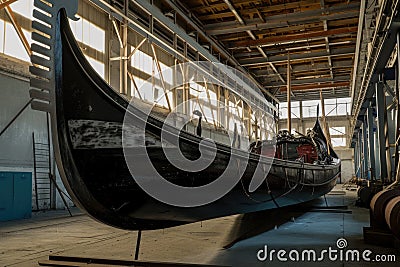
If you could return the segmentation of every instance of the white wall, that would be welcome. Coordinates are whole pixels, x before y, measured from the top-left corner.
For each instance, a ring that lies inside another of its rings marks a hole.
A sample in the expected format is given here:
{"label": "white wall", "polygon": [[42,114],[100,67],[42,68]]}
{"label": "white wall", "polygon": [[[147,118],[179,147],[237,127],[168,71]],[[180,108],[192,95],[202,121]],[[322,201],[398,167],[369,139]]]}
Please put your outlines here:
{"label": "white wall", "polygon": [[[47,143],[47,130],[46,113],[33,110],[28,106],[25,110],[0,138],[0,171],[25,172],[32,172],[32,187],[34,191],[33,166],[33,150],[32,133],[35,132],[35,141],[40,142]],[[22,67],[13,68],[21,63],[0,55],[0,131],[2,131],[11,120],[29,100],[29,82],[27,70],[27,65]],[[10,69],[20,73],[8,73],[1,70],[5,62]],[[56,200],[57,208],[63,208],[64,206],[57,192]],[[34,192],[32,192],[32,207],[36,209]],[[59,186],[65,190],[59,177],[57,177],[57,182]],[[68,205],[73,205],[70,201]]]}

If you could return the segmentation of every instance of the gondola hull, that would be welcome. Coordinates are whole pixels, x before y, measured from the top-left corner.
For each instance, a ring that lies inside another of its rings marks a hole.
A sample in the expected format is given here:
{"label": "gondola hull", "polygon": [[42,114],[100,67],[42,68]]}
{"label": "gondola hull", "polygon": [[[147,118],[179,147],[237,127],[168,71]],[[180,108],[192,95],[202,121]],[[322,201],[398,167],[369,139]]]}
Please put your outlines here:
{"label": "gondola hull", "polygon": [[[160,133],[164,121],[150,116],[145,118],[140,109],[131,108],[128,102],[106,84],[89,65],[79,48],[72,34],[65,14],[61,11],[57,26],[59,33],[56,38],[55,55],[56,69],[55,110],[52,116],[57,127],[53,137],[58,165],[63,182],[75,203],[96,219],[104,223],[123,229],[138,230],[159,229],[218,217],[282,207],[312,200],[327,193],[333,188],[340,173],[340,159],[331,164],[313,164],[270,158],[239,150],[217,143],[217,153],[211,165],[198,173],[184,171],[170,164],[160,141]],[[146,193],[135,181],[132,177],[127,161],[143,166],[145,157],[150,158],[154,167],[169,182],[186,187],[196,187],[212,183],[223,171],[243,172],[239,180],[227,194],[209,204],[196,207],[180,207],[163,203]],[[124,150],[122,136],[125,116],[131,116],[131,122],[146,123],[144,139],[152,141],[145,148],[132,146]],[[201,137],[185,132],[171,130],[171,135],[179,134],[179,148],[188,159],[195,160],[198,156]],[[256,168],[260,165],[272,165],[263,182],[253,193],[248,190]],[[237,164],[237,168],[228,168],[231,157]],[[177,149],[177,146],[165,149]]]}

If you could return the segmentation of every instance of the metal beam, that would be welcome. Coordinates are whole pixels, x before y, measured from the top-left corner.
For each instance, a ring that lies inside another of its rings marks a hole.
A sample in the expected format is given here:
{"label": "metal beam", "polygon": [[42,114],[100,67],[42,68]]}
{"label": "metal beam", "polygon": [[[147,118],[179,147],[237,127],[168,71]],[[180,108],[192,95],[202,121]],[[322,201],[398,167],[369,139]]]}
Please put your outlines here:
{"label": "metal beam", "polygon": [[[307,73],[316,73],[320,72],[329,71],[329,64],[325,62],[324,63],[320,62],[322,63],[316,63],[312,64],[310,63],[291,65],[293,75],[296,76],[296,74]],[[333,69],[350,69],[353,67],[352,60],[348,59],[346,60],[337,60],[332,62],[333,64]],[[270,73],[270,71],[264,68],[262,69],[253,68],[252,71],[253,74],[260,77],[264,76],[268,77]],[[278,70],[281,74],[285,72],[287,70],[284,68],[279,66]]]}
{"label": "metal beam", "polygon": [[[291,54],[291,61],[309,60],[313,59],[322,58],[330,56],[332,57],[341,56],[350,56],[354,55],[354,48],[350,47],[349,48],[345,48],[331,49],[331,54],[329,54],[325,51],[315,52],[296,54]],[[269,62],[276,63],[284,63],[288,60],[286,56],[270,56],[268,60],[264,58],[243,59],[239,61],[242,65],[246,67],[253,66],[258,66],[261,64],[268,64]]]}
{"label": "metal beam", "polygon": [[360,3],[353,3],[322,9],[324,10],[311,10],[302,12],[298,12],[265,17],[265,22],[261,23],[259,19],[244,21],[246,25],[240,25],[234,22],[224,22],[213,24],[209,24],[205,26],[206,33],[212,35],[218,35],[244,32],[249,30],[254,31],[277,28],[280,27],[287,27],[293,24],[294,25],[312,23],[325,20],[336,20],[357,17],[359,14]]}
{"label": "metal beam", "polygon": [[357,37],[355,54],[353,71],[352,72],[352,78],[351,91],[352,103],[354,100],[355,92],[355,88],[357,80],[358,72],[358,67],[361,49],[361,45],[363,38],[363,30],[364,20],[366,5],[366,1],[361,1],[361,4],[359,14],[359,19]]}
{"label": "metal beam", "polygon": [[287,102],[288,112],[287,125],[289,133],[290,133],[292,128],[291,127],[291,78],[290,59],[290,55],[288,52],[287,58],[288,56],[287,63]]}
{"label": "metal beam", "polygon": [[368,148],[369,166],[370,178],[371,180],[375,180],[375,151],[374,140],[375,142],[374,133],[374,120],[372,103],[370,101],[370,106],[369,106],[367,114],[368,128]]}
{"label": "metal beam", "polygon": [[[354,94],[352,97],[352,113],[355,120],[360,115],[365,114],[368,96],[372,94],[374,90],[372,84],[378,81],[378,75],[377,74],[382,72],[386,65],[387,61],[391,55],[396,41],[396,33],[400,28],[398,8],[400,4],[399,0],[388,0],[386,1],[382,1],[376,21],[376,25],[371,43],[372,50],[368,57],[366,64],[361,71],[363,74],[361,83],[353,89]],[[358,72],[353,74],[358,76]],[[354,132],[355,128],[351,130]]]}
{"label": "metal beam", "polygon": [[364,154],[363,163],[363,171],[366,179],[372,179],[369,177],[369,155],[368,144],[367,133],[368,129],[367,127],[366,116],[364,116],[364,118],[362,126],[362,136],[363,156]]}
{"label": "metal beam", "polygon": [[249,40],[233,42],[229,43],[229,47],[236,47],[259,46],[278,43],[283,42],[290,42],[300,40],[309,40],[313,38],[333,37],[335,36],[347,34],[356,33],[358,29],[357,27],[342,27],[344,28],[333,29],[325,31],[314,31],[302,33],[291,34],[280,36],[275,36],[254,40]]}
{"label": "metal beam", "polygon": [[380,166],[379,176],[382,181],[388,177],[388,174],[386,158],[386,144],[385,127],[386,121],[385,123],[386,113],[386,98],[384,92],[384,87],[383,82],[379,82],[375,84],[376,103],[377,113],[377,132],[379,143],[378,141],[379,147],[379,155],[378,159]]}
{"label": "metal beam", "polygon": [[[304,79],[300,79],[296,80],[292,78],[291,84],[294,85],[299,85],[314,84],[318,83],[337,82],[346,82],[350,81],[350,76],[348,73],[347,75],[337,76],[333,79],[329,78],[331,77],[325,78],[316,78]],[[270,83],[263,88],[275,88],[282,85],[276,83]]]}
{"label": "metal beam", "polygon": [[[317,88],[313,90],[297,91],[295,96],[290,99],[293,101],[298,101],[317,100],[321,97],[319,93],[320,89]],[[340,98],[349,97],[349,93],[348,88],[342,87],[344,88],[325,89],[322,91],[324,99],[329,99]],[[278,92],[280,93],[275,96],[282,102],[286,102],[286,92]]]}
{"label": "metal beam", "polygon": [[[349,87],[350,83],[348,81],[346,82],[326,83],[317,84],[303,85],[291,86],[291,90],[294,91],[302,91],[320,89],[330,89],[344,87]],[[282,92],[284,92],[287,90],[286,86],[284,86],[280,88],[281,93]]]}

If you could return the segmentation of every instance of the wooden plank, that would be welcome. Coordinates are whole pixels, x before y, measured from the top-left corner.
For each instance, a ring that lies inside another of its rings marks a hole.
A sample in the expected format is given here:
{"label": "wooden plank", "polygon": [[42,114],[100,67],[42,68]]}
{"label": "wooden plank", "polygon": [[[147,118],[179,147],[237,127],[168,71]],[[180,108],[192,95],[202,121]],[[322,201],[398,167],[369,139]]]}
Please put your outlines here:
{"label": "wooden plank", "polygon": [[257,46],[269,44],[273,44],[281,42],[285,42],[299,40],[307,40],[308,38],[323,37],[332,37],[336,35],[356,33],[359,27],[345,27],[343,28],[335,29],[324,31],[325,30],[319,31],[305,32],[305,33],[285,35],[273,37],[269,37],[255,40],[240,41],[231,43],[229,47],[238,47]]}

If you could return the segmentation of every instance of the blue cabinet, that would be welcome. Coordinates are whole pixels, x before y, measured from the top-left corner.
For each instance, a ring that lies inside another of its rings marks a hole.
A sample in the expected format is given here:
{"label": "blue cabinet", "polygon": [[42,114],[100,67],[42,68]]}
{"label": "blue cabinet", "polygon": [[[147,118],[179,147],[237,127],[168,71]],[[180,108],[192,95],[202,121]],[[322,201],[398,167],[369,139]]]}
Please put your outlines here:
{"label": "blue cabinet", "polygon": [[4,221],[27,218],[31,217],[32,203],[32,173],[10,172],[0,172],[0,221]]}

